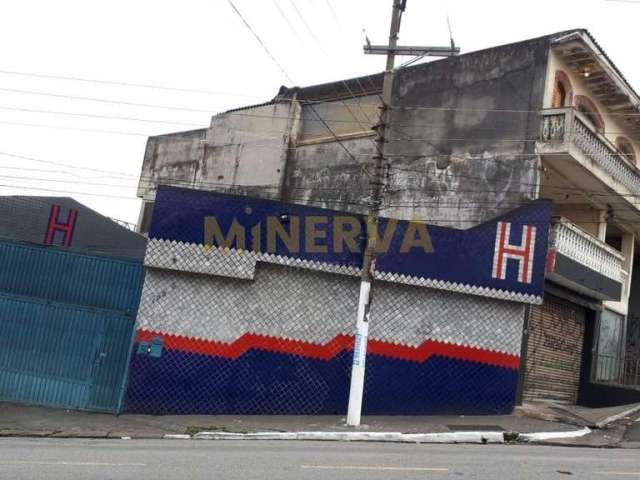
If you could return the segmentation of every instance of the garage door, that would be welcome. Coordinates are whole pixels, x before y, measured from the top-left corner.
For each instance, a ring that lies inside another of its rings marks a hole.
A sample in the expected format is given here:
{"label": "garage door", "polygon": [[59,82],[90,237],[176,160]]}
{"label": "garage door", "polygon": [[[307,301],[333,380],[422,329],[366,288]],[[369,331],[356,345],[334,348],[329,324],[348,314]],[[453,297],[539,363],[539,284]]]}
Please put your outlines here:
{"label": "garage door", "polygon": [[533,306],[530,310],[527,355],[524,388],[524,401],[552,400],[561,403],[574,404],[577,399],[579,385],[585,327],[586,309],[556,297],[547,294],[542,305]]}
{"label": "garage door", "polygon": [[121,400],[134,319],[109,312],[15,298],[0,295],[0,401],[7,401],[77,409],[116,412]]}

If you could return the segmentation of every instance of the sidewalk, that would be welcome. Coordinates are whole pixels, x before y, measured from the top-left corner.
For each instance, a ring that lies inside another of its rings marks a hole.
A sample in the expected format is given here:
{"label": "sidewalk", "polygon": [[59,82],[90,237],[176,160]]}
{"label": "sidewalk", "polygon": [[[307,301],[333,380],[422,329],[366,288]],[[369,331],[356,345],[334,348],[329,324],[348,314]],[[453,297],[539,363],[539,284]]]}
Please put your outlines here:
{"label": "sidewalk", "polygon": [[[9,404],[0,404],[0,435],[104,437],[160,438],[166,434],[192,434],[201,431],[215,431],[241,433],[267,431],[321,431],[342,432],[355,430],[344,425],[344,416],[223,416],[189,415],[181,416],[113,415]],[[399,416],[376,416],[364,417],[359,431],[418,433],[439,433],[457,431],[552,432],[577,430],[575,425],[532,418],[517,412],[512,415],[484,416],[421,416],[417,417]]]}
{"label": "sidewalk", "polygon": [[[168,435],[194,435],[204,431],[196,438],[259,438],[276,433],[287,433],[288,438],[319,438],[317,434],[329,434],[326,439],[361,439],[368,440],[397,438],[401,434],[408,434],[407,438],[425,441],[424,433],[430,438],[449,439],[454,443],[467,441],[471,432],[485,444],[487,438],[497,438],[481,434],[488,433],[499,434],[499,438],[508,441],[516,439],[517,434],[533,434],[551,437],[549,441],[572,442],[578,441],[589,446],[605,446],[611,440],[600,435],[595,445],[589,445],[591,434],[579,438],[554,441],[553,437],[563,433],[580,431],[584,427],[572,417],[564,419],[536,406],[518,409],[511,415],[481,416],[375,416],[363,417],[362,425],[357,429],[347,427],[342,416],[224,416],[188,415],[182,416],[116,415],[72,411],[10,404],[0,404],[0,436],[58,437],[63,438],[162,438]],[[357,432],[359,436],[348,437],[347,432]],[[530,440],[539,439],[534,436]]]}

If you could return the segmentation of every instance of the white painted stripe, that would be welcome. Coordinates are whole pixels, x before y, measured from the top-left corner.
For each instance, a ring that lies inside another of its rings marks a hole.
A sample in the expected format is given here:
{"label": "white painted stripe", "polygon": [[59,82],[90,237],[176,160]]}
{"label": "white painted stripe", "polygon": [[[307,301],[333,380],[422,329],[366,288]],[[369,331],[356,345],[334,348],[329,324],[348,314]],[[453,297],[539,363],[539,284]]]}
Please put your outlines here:
{"label": "white painted stripe", "polygon": [[384,466],[376,466],[374,465],[370,466],[348,465],[301,465],[301,469],[328,470],[347,470],[370,471],[390,471],[413,472],[433,472],[446,473],[450,470],[447,468],[421,467],[406,467]]}
{"label": "white painted stripe", "polygon": [[584,429],[572,431],[558,432],[544,432],[521,434],[519,435],[519,439],[527,441],[542,441],[558,439],[576,438],[584,436],[590,433],[591,431],[587,426]]}
{"label": "white painted stripe", "polygon": [[94,462],[73,462],[59,461],[55,462],[37,461],[0,461],[0,465],[29,465],[52,466],[90,466],[105,467],[103,466],[112,467],[146,467],[148,464],[136,463],[116,463]]}
{"label": "white painted stripe", "polygon": [[640,472],[632,472],[612,471],[604,471],[600,472],[594,472],[594,473],[599,475],[620,476],[627,476],[640,477]]}
{"label": "white painted stripe", "polygon": [[385,442],[416,443],[445,443],[504,444],[504,432],[455,432],[435,433],[405,434],[398,432],[326,432],[320,431],[280,432],[260,432],[251,434],[213,431],[209,432],[203,431],[194,435],[193,440],[288,440],[311,441],[345,441],[364,442],[368,441]]}

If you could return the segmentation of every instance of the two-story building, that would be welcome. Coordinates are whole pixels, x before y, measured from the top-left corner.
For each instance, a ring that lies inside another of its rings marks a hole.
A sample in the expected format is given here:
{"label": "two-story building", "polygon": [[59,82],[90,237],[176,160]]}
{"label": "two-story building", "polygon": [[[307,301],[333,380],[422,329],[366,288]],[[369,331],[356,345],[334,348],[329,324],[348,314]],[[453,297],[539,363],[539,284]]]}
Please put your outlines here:
{"label": "two-story building", "polygon": [[[639,398],[640,373],[633,352],[624,352],[628,320],[640,314],[640,270],[634,273],[635,247],[640,229],[640,98],[588,31],[577,29],[400,69],[396,76],[387,135],[382,212],[383,216],[467,229],[537,199],[552,199],[554,220],[551,227],[544,302],[526,307],[522,327],[519,399],[604,404]],[[374,75],[309,87],[282,87],[273,99],[263,104],[243,107],[213,116],[209,127],[149,138],[137,194],[144,202],[138,226],[143,233],[149,229],[158,184],[242,194],[300,204],[363,213],[367,211],[370,177],[377,152],[374,140],[383,75]]]}

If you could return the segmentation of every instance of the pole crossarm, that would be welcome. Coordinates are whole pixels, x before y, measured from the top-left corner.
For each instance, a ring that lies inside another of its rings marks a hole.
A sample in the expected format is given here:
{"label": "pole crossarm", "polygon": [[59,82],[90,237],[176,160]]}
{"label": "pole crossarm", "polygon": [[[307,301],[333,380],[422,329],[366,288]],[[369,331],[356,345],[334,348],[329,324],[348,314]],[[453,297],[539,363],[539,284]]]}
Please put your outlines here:
{"label": "pole crossarm", "polygon": [[364,45],[364,54],[383,55],[387,55],[391,53],[398,55],[415,56],[419,56],[423,57],[430,56],[446,57],[459,55],[460,51],[460,47],[444,47],[422,46],[404,46],[390,47],[386,45]]}

